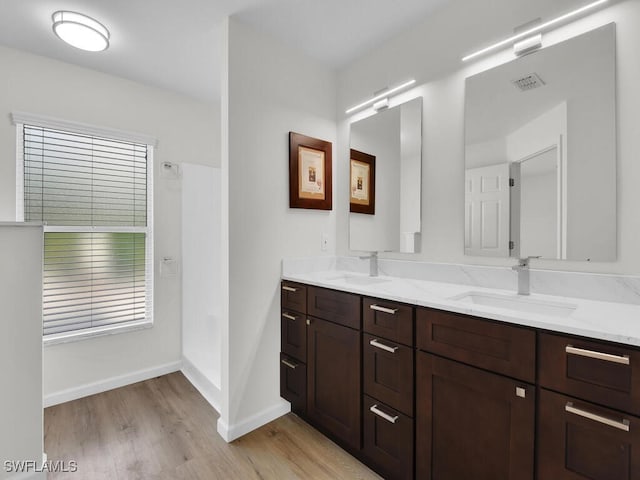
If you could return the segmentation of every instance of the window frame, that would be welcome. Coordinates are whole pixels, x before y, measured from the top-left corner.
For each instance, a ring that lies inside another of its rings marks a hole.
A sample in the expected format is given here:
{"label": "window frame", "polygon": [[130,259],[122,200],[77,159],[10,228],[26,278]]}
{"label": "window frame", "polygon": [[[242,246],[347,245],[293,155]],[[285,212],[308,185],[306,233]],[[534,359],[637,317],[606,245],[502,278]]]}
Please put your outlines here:
{"label": "window frame", "polygon": [[43,223],[43,235],[50,232],[71,232],[94,233],[102,232],[145,233],[145,289],[146,319],[115,325],[94,327],[46,335],[42,334],[44,346],[72,342],[102,336],[141,330],[153,327],[154,323],[154,247],[153,203],[154,198],[153,179],[154,152],[158,141],[152,136],[108,128],[77,122],[72,122],[51,117],[19,112],[11,113],[12,122],[16,127],[16,222],[24,222],[24,125],[56,129],[71,133],[95,136],[113,140],[145,144],[147,148],[147,179],[146,184],[147,206],[147,225],[143,227],[119,226],[51,226]]}

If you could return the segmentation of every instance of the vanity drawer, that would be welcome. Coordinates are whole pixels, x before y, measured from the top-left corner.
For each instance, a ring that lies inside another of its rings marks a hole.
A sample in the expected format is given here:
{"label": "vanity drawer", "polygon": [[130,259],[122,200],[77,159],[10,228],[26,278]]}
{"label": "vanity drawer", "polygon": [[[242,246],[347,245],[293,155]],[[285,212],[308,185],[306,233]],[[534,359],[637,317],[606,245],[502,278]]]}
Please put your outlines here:
{"label": "vanity drawer", "polygon": [[397,344],[382,338],[363,334],[363,384],[364,392],[411,417],[414,415],[414,352],[412,348]]}
{"label": "vanity drawer", "polygon": [[287,310],[281,311],[281,351],[298,360],[306,363],[307,353],[307,339],[306,316],[296,312]]}
{"label": "vanity drawer", "polygon": [[355,329],[361,329],[361,297],[357,295],[338,291],[315,287],[308,287],[308,296],[307,300],[308,314],[323,319]]}
{"label": "vanity drawer", "polygon": [[640,418],[625,414],[570,397],[540,389],[537,437],[537,470],[539,479],[590,480],[595,479],[628,480],[638,480],[640,476]]}
{"label": "vanity drawer", "polygon": [[307,287],[303,285],[287,281],[283,281],[281,284],[281,308],[283,309],[293,310],[302,313],[306,313],[307,303]]}
{"label": "vanity drawer", "polygon": [[634,414],[640,416],[640,352],[630,347],[574,337],[541,333],[539,337],[539,382],[541,386]]}
{"label": "vanity drawer", "polygon": [[363,452],[377,471],[387,479],[413,479],[414,451],[414,420],[374,399],[365,395],[363,399],[364,407],[363,430],[364,435],[363,442]]}
{"label": "vanity drawer", "polygon": [[419,308],[416,312],[416,335],[418,348],[430,352],[481,368],[505,375],[531,383],[535,383],[535,373],[536,365],[535,358],[536,336],[533,330],[494,322],[470,316],[426,308]]}
{"label": "vanity drawer", "polygon": [[414,346],[413,335],[413,326],[414,308],[410,306],[390,301],[370,298],[364,298],[363,303],[363,330],[368,333],[409,346]]}
{"label": "vanity drawer", "polygon": [[287,400],[291,403],[291,408],[294,412],[303,414],[306,412],[307,390],[307,378],[306,365],[282,353],[280,355],[280,393],[281,397]]}

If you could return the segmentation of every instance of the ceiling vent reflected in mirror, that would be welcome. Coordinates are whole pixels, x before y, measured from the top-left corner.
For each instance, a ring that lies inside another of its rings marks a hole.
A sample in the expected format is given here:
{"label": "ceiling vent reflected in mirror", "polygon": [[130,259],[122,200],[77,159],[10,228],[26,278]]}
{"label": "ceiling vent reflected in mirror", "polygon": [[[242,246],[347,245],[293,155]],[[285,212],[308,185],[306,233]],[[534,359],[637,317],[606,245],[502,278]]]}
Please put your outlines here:
{"label": "ceiling vent reflected in mirror", "polygon": [[531,73],[520,78],[512,80],[512,84],[517,88],[522,91],[527,91],[541,87],[547,84],[541,79],[539,75],[535,73]]}

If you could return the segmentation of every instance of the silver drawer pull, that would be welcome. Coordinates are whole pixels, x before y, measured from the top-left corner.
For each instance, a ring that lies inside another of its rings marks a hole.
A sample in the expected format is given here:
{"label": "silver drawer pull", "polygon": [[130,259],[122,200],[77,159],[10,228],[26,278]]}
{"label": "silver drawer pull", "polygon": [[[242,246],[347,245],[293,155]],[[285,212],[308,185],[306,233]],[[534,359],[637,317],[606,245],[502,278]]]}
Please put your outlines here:
{"label": "silver drawer pull", "polygon": [[631,363],[628,355],[621,356],[583,349],[574,347],[571,345],[567,345],[565,348],[566,353],[576,355],[597,359],[605,361],[627,365]]}
{"label": "silver drawer pull", "polygon": [[284,285],[282,286],[282,290],[284,290],[290,292],[296,292],[299,290],[296,288]]}
{"label": "silver drawer pull", "polygon": [[298,318],[295,316],[291,315],[287,313],[282,313],[282,317],[283,317],[290,320],[294,321]]}
{"label": "silver drawer pull", "polygon": [[375,347],[386,351],[391,353],[395,353],[398,349],[398,347],[396,346],[392,347],[385,345],[381,343],[376,339],[370,340],[370,345]]}
{"label": "silver drawer pull", "polygon": [[370,411],[376,415],[393,424],[395,424],[398,418],[400,417],[396,416],[398,415],[394,416],[389,415],[382,411],[377,408],[377,404],[370,407]]}
{"label": "silver drawer pull", "polygon": [[628,432],[629,432],[630,428],[630,423],[628,419],[624,419],[620,422],[595,414],[589,412],[578,408],[574,407],[572,402],[568,402],[565,406],[565,411],[612,427]]}
{"label": "silver drawer pull", "polygon": [[290,368],[294,370],[297,368],[297,365],[288,361],[289,360],[283,359],[282,358],[281,363]]}
{"label": "silver drawer pull", "polygon": [[371,304],[373,305],[370,305],[370,309],[376,311],[393,315],[394,314],[399,310],[397,309],[393,309],[385,307],[380,306],[375,304]]}

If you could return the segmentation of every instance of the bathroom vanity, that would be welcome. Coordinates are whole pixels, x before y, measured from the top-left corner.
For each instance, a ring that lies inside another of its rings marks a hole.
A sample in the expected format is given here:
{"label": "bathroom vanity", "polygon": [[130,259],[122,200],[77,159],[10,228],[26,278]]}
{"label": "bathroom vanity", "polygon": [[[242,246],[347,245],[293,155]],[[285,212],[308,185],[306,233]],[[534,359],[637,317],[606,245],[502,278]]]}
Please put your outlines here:
{"label": "bathroom vanity", "polygon": [[[477,299],[455,293],[470,287],[334,271],[317,274],[285,275],[282,286],[281,396],[291,402],[293,411],[387,479],[463,479],[640,479],[640,329],[632,325],[623,332],[614,332],[617,324],[601,314],[611,303],[574,299],[557,303],[538,294],[524,301],[525,306],[482,304],[492,293],[487,289],[471,292]],[[619,313],[625,318],[640,313],[640,306],[623,306]],[[510,296],[503,293],[493,295],[502,303]],[[512,302],[520,301],[514,293]]]}

